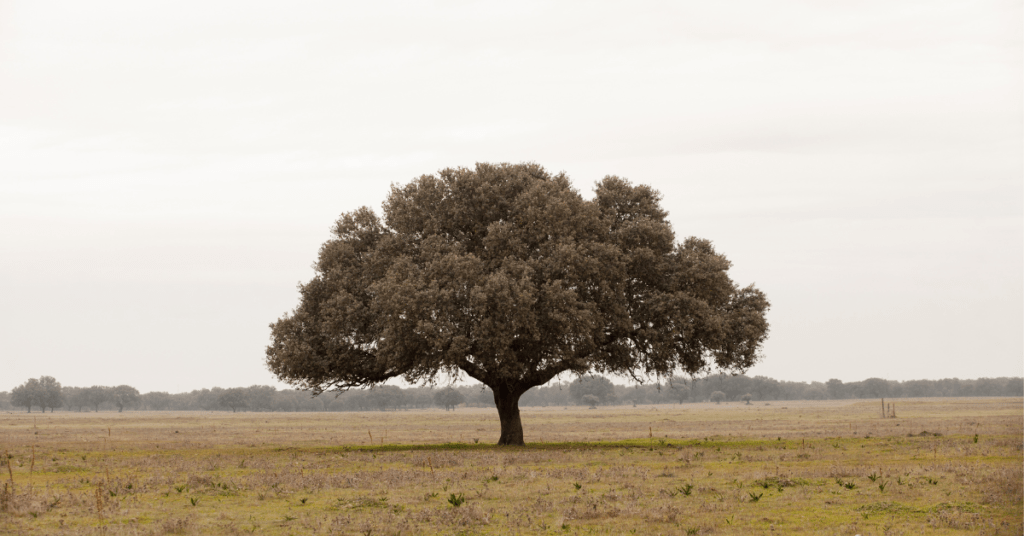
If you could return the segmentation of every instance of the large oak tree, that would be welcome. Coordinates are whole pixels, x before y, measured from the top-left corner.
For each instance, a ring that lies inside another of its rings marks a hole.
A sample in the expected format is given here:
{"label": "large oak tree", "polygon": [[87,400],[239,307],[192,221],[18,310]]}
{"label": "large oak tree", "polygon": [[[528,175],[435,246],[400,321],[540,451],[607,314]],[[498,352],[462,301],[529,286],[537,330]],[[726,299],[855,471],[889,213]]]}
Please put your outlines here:
{"label": "large oak tree", "polygon": [[590,372],[664,376],[705,373],[713,368],[741,372],[759,360],[768,329],[765,317],[769,304],[761,290],[734,285],[727,273],[731,263],[706,240],[691,237],[678,244],[657,191],[611,175],[597,183],[593,200],[583,199],[564,174],[552,175],[536,164],[479,164],[473,169],[447,169],[392,188],[380,217],[366,207],[342,215],[333,229],[333,238],[321,246],[314,279],[300,286],[301,301],[295,310],[272,324],[272,341],[266,352],[268,367],[283,381],[315,392],[377,385],[397,376],[414,383],[467,375],[491,387],[501,423],[500,445],[522,445],[524,440],[518,404],[521,394],[563,373],[582,375]]}

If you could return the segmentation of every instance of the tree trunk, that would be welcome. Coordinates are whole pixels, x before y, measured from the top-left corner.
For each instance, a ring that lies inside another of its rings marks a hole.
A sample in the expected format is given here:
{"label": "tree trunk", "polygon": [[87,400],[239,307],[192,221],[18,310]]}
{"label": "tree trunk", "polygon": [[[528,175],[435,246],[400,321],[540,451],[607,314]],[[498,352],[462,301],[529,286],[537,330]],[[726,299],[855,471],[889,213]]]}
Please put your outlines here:
{"label": "tree trunk", "polygon": [[503,386],[497,387],[491,386],[498,412],[501,428],[501,434],[497,444],[523,446],[524,440],[522,424],[518,404],[522,391]]}

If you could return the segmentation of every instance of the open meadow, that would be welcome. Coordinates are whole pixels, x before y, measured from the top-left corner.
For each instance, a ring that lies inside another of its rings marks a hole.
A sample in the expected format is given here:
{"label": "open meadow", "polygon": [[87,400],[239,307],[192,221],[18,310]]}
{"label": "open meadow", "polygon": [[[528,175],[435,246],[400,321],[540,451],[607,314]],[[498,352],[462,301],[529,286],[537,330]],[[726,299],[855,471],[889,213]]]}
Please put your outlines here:
{"label": "open meadow", "polygon": [[396,412],[272,413],[167,412],[0,414],[0,448],[3,476],[0,488],[0,534],[132,535],[193,534],[833,534],[1023,534],[1024,411],[1021,398],[896,399],[896,418],[882,418],[879,400],[706,404],[522,409],[527,447],[495,447],[500,428],[495,409],[417,410]]}

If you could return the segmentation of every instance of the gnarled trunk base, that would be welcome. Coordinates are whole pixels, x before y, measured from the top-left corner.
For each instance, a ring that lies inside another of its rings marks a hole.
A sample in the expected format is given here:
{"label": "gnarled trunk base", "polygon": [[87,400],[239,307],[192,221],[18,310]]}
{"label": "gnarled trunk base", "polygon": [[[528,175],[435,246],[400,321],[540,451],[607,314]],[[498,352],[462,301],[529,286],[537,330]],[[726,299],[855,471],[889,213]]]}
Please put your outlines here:
{"label": "gnarled trunk base", "polygon": [[521,446],[525,445],[522,424],[518,403],[522,392],[503,387],[497,388],[492,387],[501,425],[501,434],[497,444]]}

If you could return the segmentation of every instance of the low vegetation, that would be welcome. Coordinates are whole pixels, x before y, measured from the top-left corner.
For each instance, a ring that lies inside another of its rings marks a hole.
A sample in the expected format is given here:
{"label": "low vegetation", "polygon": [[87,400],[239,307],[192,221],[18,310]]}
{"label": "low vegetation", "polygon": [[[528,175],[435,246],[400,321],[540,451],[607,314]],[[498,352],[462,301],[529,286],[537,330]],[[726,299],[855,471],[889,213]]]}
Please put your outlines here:
{"label": "low vegetation", "polygon": [[518,534],[886,534],[1022,534],[1023,422],[1020,398],[971,398],[902,401],[898,418],[879,418],[876,402],[859,401],[613,406],[525,409],[523,415],[531,431],[526,448],[489,445],[500,429],[493,411],[482,409],[349,413],[206,413],[176,412],[0,414],[0,534]]}
{"label": "low vegetation", "polygon": [[[493,393],[484,385],[422,387],[380,386],[374,389],[353,389],[340,394],[328,393],[313,397],[309,391],[279,390],[272,386],[255,385],[248,387],[199,389],[183,393],[149,392],[142,394],[131,386],[62,387],[53,377],[44,376],[38,379],[30,379],[10,392],[0,392],[0,410],[99,411],[143,410],[152,411],[254,411],[258,412],[365,411],[391,411],[439,407],[451,410],[461,407],[494,407]],[[846,383],[835,379],[824,382],[804,382],[782,381],[762,376],[717,374],[697,379],[678,379],[641,385],[616,385],[600,375],[586,375],[569,382],[554,382],[528,390],[519,401],[523,407],[584,405],[583,396],[595,396],[601,405],[696,403],[712,400],[717,391],[721,401],[768,402],[794,400],[892,399],[930,397],[1024,397],[1024,377],[895,381],[876,378]]]}

